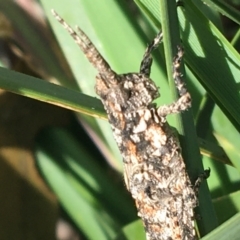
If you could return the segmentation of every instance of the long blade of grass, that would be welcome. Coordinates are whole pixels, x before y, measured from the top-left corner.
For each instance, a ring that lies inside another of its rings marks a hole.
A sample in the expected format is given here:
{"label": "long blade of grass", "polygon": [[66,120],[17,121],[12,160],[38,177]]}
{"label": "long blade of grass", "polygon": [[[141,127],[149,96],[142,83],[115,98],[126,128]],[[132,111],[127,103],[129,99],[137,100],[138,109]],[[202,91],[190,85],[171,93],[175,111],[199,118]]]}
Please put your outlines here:
{"label": "long blade of grass", "polygon": [[100,100],[94,98],[73,90],[65,88],[61,86],[50,83],[43,80],[3,68],[0,68],[0,88],[4,89],[8,91],[28,97],[41,101],[48,103],[66,108],[71,110],[83,113],[88,115],[95,116],[106,119],[106,115]]}
{"label": "long blade of grass", "polygon": [[204,240],[210,240],[214,239],[223,240],[229,239],[233,240],[237,240],[239,235],[239,229],[240,213],[238,213],[226,222],[221,225],[215,230],[206,236],[201,239]]}
{"label": "long blade of grass", "polygon": [[106,175],[105,169],[92,157],[91,153],[87,152],[84,143],[77,143],[73,136],[66,131],[54,128],[52,129],[47,129],[38,136],[36,144],[36,157],[37,165],[47,181],[58,197],[60,202],[78,226],[89,239],[113,239],[113,236],[120,230],[120,226],[133,220],[136,215],[132,201],[123,194],[124,188],[116,189],[115,183],[111,180],[110,176]]}
{"label": "long blade of grass", "polygon": [[235,22],[240,25],[240,18],[239,11],[228,3],[224,1],[220,0],[202,0],[202,2],[211,8],[216,9],[214,10],[218,11],[225,16]]}
{"label": "long blade of grass", "polygon": [[[168,76],[170,83],[170,88],[175,90],[174,92],[175,100],[177,99],[177,95],[174,82],[172,70],[172,66],[173,60],[177,50],[177,46],[180,45],[179,26],[176,10],[176,1],[162,0],[160,3],[160,10],[161,22],[163,27],[164,39],[164,47],[165,51],[166,61],[168,72]],[[203,171],[203,166],[201,162],[200,155],[197,138],[193,121],[191,112],[189,111],[183,114],[178,115],[178,130],[181,135],[185,135],[181,142],[182,143],[183,153],[184,159],[187,165],[187,168],[191,175],[192,179],[196,179],[199,173]],[[202,217],[201,221],[198,221],[198,227],[201,235],[205,235],[217,226],[216,218],[211,201],[211,199],[207,185],[204,183],[202,183],[199,199],[200,204],[197,210],[198,214]],[[185,75],[183,71],[183,76]]]}

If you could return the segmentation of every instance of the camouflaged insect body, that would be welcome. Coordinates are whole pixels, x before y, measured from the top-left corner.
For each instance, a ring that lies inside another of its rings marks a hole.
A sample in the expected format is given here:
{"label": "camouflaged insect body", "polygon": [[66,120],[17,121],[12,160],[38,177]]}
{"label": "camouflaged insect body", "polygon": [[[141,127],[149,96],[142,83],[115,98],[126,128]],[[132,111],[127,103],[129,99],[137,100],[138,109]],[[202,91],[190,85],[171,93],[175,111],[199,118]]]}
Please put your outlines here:
{"label": "camouflaged insect body", "polygon": [[191,240],[196,239],[195,234],[193,218],[193,210],[197,203],[196,196],[189,179],[181,153],[179,142],[174,129],[170,127],[166,121],[166,115],[180,112],[189,108],[191,104],[190,96],[185,87],[181,79],[181,75],[178,70],[183,53],[181,48],[178,48],[178,52],[173,63],[173,74],[180,97],[177,101],[169,105],[157,107],[153,102],[159,95],[158,89],[154,82],[149,78],[152,59],[150,53],[158,46],[162,39],[162,35],[160,32],[146,50],[141,64],[139,73],[131,73],[119,75],[114,72],[100,54],[82,30],[78,28],[79,35],[69,26],[54,11],[53,13],[58,21],[65,27],[85,54],[88,59],[98,71],[95,88],[96,92],[100,97],[107,113],[109,122],[112,128],[114,137],[123,158],[124,172],[124,177],[127,188],[131,194],[136,203],[138,212],[138,216],[142,218],[148,240]]}

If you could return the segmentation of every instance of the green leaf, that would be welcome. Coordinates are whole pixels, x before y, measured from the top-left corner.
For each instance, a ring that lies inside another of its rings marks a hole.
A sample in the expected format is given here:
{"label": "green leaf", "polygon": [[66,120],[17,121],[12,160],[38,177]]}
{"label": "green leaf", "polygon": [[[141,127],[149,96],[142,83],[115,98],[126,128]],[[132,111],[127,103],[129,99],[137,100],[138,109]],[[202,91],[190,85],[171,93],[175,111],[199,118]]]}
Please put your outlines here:
{"label": "green leaf", "polygon": [[116,238],[113,239],[115,240],[136,240],[136,239],[140,240],[144,240],[146,239],[146,235],[144,230],[142,221],[140,220],[136,220],[138,221],[135,221],[130,224],[129,224],[123,228],[120,234],[118,234]]}
{"label": "green leaf", "polygon": [[60,202],[79,228],[90,239],[112,239],[115,234],[120,231],[120,226],[132,220],[136,215],[132,202],[123,194],[121,189],[116,189],[114,182],[112,182],[110,176],[107,176],[104,170],[95,159],[92,158],[91,153],[86,151],[84,143],[79,144],[68,132],[60,129],[45,129],[37,139],[36,148],[36,157],[37,165],[48,183],[57,195]]}
{"label": "green leaf", "polygon": [[222,14],[228,18],[235,22],[239,25],[240,23],[240,18],[239,11],[229,4],[228,3],[221,0],[203,0],[201,1],[209,7],[214,9]]}
{"label": "green leaf", "polygon": [[236,191],[228,195],[223,196],[215,199],[213,199],[213,201],[216,211],[218,215],[219,222],[222,223],[234,216],[236,213],[240,212],[240,191]]}
{"label": "green leaf", "polygon": [[100,101],[94,98],[76,91],[59,86],[34,77],[5,69],[0,67],[0,87],[8,91],[28,97],[55,105],[59,106],[89,115],[101,118],[106,119],[106,115],[102,105]]}
{"label": "green leaf", "polygon": [[239,229],[240,213],[237,213],[237,214],[219,227],[206,236],[201,239],[204,240],[210,240],[214,239],[223,240],[229,239],[234,240],[238,240],[239,238]]}

